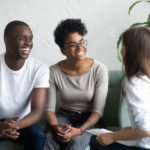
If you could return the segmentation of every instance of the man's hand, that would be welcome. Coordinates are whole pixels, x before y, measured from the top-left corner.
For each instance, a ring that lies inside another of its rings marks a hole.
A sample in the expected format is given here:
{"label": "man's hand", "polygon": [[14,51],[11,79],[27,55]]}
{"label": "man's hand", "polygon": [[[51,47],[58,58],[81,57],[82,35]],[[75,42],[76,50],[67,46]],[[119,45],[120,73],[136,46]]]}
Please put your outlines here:
{"label": "man's hand", "polygon": [[4,129],[1,133],[1,137],[5,139],[9,139],[16,140],[19,136],[19,132],[18,134],[17,130],[9,129]]}
{"label": "man's hand", "polygon": [[1,131],[5,129],[11,129],[18,130],[19,128],[17,125],[16,121],[11,119],[5,119],[4,121],[0,122],[0,131]]}
{"label": "man's hand", "polygon": [[19,128],[17,125],[16,121],[11,119],[5,119],[4,121],[0,122],[0,134],[1,132],[0,136],[3,138],[8,139],[13,139],[13,140],[17,138],[18,138],[19,134],[17,131]]}

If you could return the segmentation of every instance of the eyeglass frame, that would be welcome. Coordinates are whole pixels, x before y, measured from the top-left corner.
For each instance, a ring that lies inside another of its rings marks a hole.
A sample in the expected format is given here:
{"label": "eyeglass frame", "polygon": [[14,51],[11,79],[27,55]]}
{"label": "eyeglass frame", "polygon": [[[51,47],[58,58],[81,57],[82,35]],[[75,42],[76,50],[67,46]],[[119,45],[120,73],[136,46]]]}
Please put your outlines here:
{"label": "eyeglass frame", "polygon": [[[67,47],[65,47],[65,49],[70,49],[71,50],[72,49],[72,50],[76,50],[79,46],[85,47],[86,48],[87,44],[88,41],[86,39],[82,39],[79,43],[74,42],[69,45]],[[84,46],[84,45],[86,45]],[[83,41],[84,41],[84,42]],[[83,43],[82,42],[83,42]]]}

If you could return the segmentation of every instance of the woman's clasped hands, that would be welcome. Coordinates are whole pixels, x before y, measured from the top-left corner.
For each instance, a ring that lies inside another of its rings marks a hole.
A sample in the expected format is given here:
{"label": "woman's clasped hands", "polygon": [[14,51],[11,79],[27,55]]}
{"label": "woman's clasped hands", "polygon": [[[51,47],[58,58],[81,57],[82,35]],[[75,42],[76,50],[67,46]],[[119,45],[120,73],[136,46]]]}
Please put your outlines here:
{"label": "woman's clasped hands", "polygon": [[53,128],[56,134],[57,139],[60,141],[65,143],[70,141],[71,137],[73,137],[81,134],[81,132],[79,128],[75,128],[70,125],[66,124],[56,124],[58,125],[53,125]]}

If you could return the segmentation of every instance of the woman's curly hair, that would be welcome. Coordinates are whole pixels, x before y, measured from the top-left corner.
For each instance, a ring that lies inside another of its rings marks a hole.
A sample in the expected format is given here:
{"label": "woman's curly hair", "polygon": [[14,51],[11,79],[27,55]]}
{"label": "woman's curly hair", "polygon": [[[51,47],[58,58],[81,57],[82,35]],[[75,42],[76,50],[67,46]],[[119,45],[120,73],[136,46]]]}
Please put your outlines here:
{"label": "woman's curly hair", "polygon": [[61,21],[56,28],[54,32],[54,36],[56,44],[58,44],[58,46],[62,49],[64,48],[64,44],[67,37],[70,33],[76,32],[83,36],[87,33],[87,31],[86,27],[81,21],[81,19],[68,19]]}

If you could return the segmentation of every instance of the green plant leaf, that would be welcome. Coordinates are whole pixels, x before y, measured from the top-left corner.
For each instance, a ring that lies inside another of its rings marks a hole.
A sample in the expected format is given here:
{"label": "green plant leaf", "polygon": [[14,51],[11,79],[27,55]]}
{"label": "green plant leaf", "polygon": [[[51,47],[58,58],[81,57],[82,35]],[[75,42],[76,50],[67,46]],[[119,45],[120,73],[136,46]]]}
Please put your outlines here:
{"label": "green plant leaf", "polygon": [[150,3],[150,0],[146,0],[146,2]]}
{"label": "green plant leaf", "polygon": [[150,13],[147,19],[147,23],[149,28],[150,28]]}
{"label": "green plant leaf", "polygon": [[142,22],[144,23],[135,23],[130,26],[130,27],[134,27],[142,25],[147,25],[147,22]]}
{"label": "green plant leaf", "polygon": [[117,42],[117,56],[119,61],[122,62],[122,59],[120,55],[120,48],[119,50],[122,39],[122,35],[121,34]]}
{"label": "green plant leaf", "polygon": [[129,16],[131,11],[135,5],[141,2],[143,2],[143,0],[138,0],[140,1],[137,1],[130,6],[128,12]]}
{"label": "green plant leaf", "polygon": [[[141,26],[142,26],[142,25],[150,28],[150,13],[147,19],[147,22],[139,23],[135,23],[130,26],[130,29],[132,27]],[[121,63],[122,59],[120,55],[120,45],[122,41],[122,36],[121,34],[117,42],[117,56],[119,61],[120,61]],[[131,11],[135,5],[139,4],[137,3],[145,2],[150,3],[150,0],[139,0],[135,2],[129,7],[128,13],[130,16]]]}
{"label": "green plant leaf", "polygon": [[119,50],[117,52],[117,56],[119,61],[122,62],[122,58],[121,58]]}

